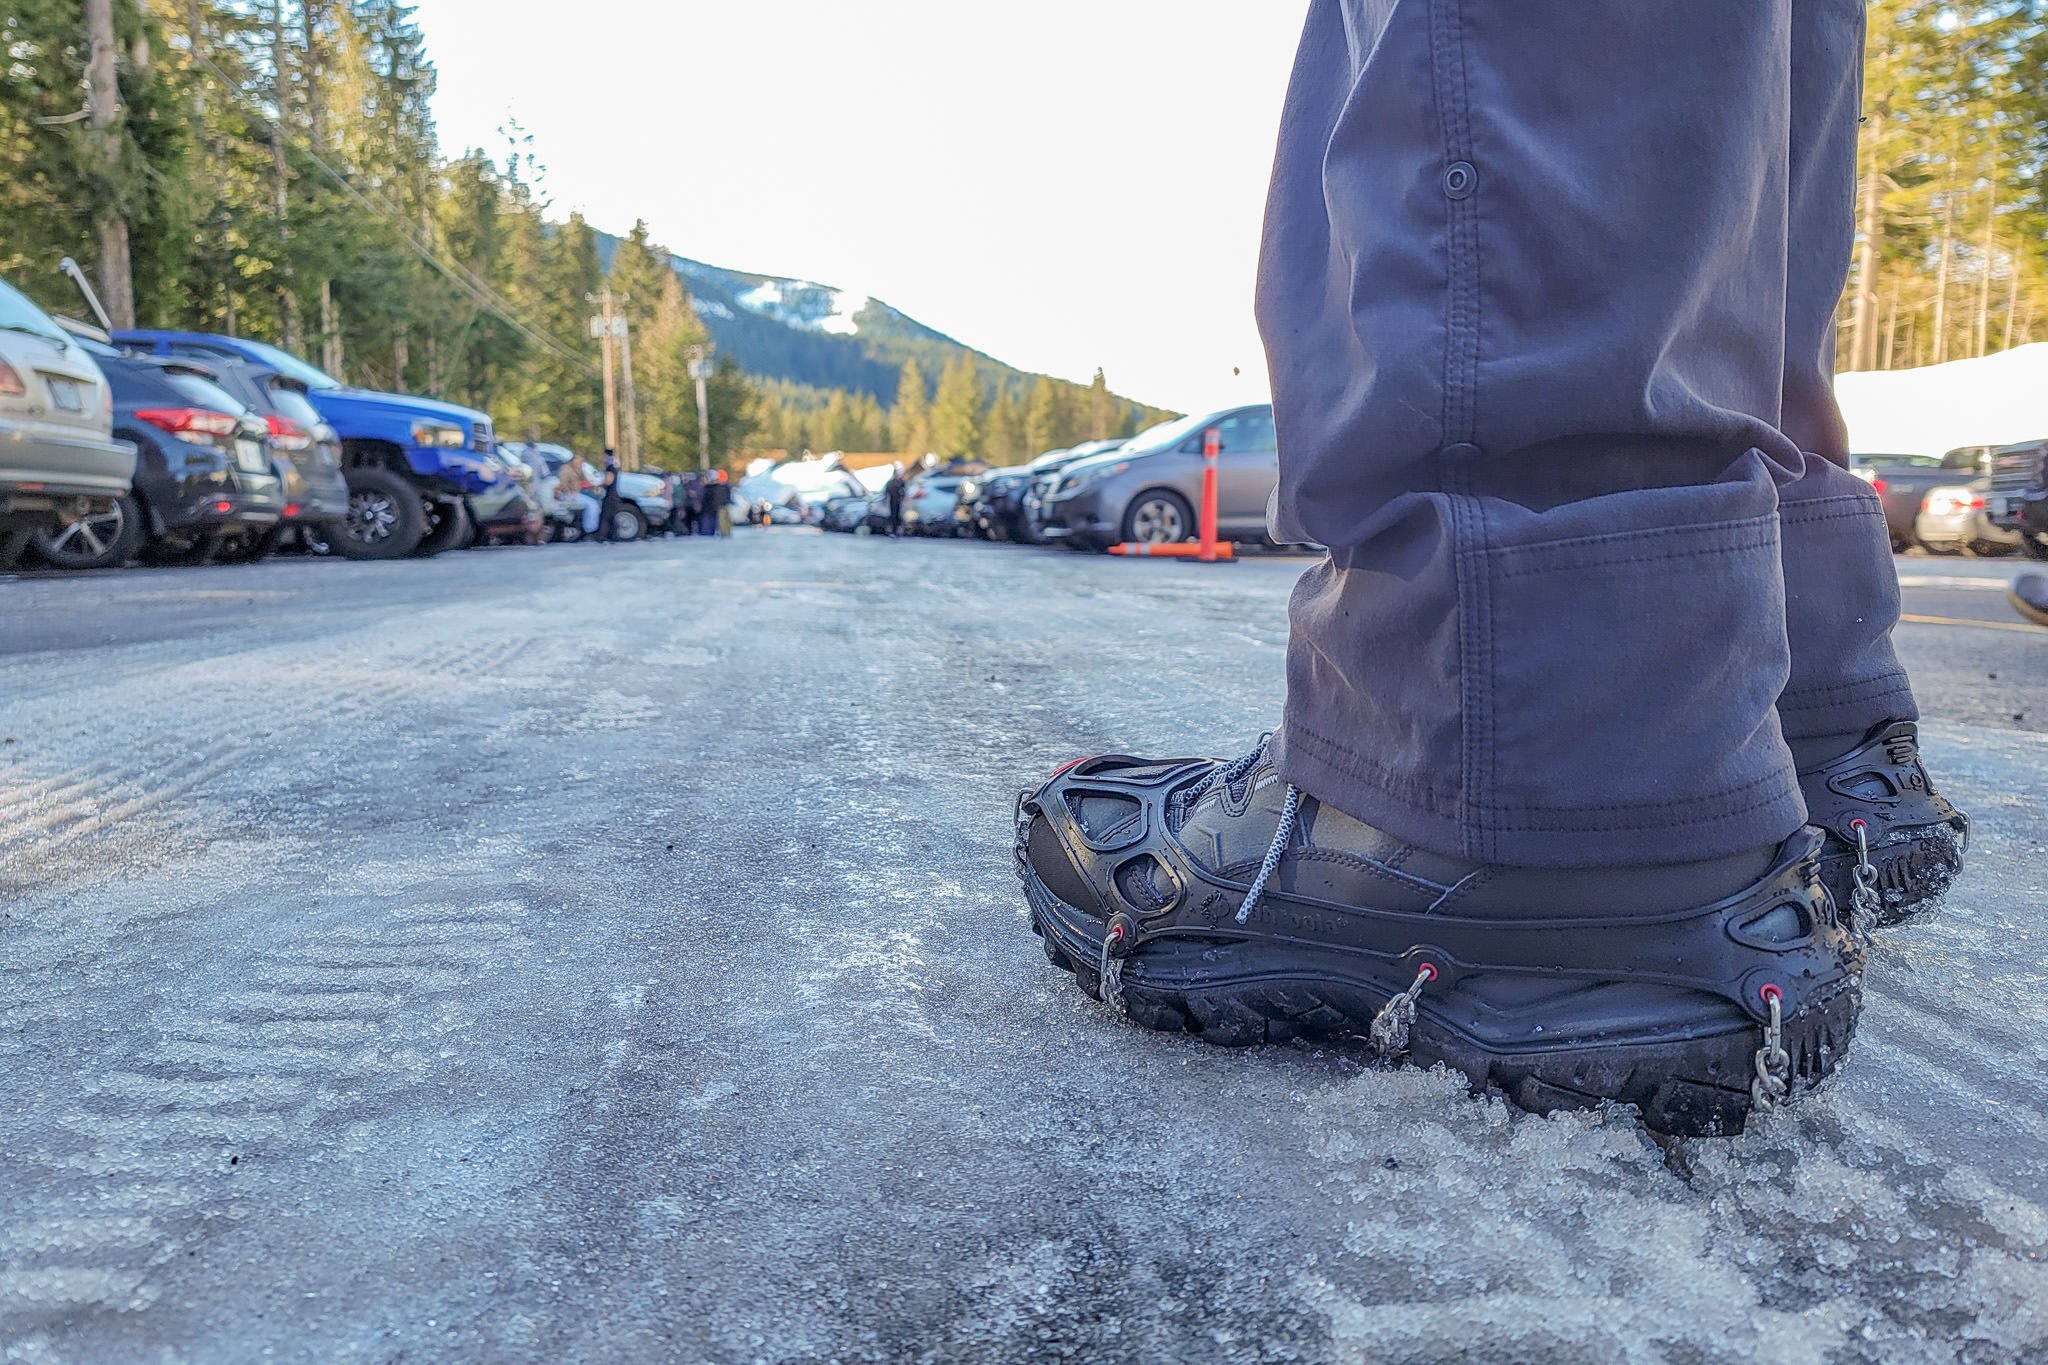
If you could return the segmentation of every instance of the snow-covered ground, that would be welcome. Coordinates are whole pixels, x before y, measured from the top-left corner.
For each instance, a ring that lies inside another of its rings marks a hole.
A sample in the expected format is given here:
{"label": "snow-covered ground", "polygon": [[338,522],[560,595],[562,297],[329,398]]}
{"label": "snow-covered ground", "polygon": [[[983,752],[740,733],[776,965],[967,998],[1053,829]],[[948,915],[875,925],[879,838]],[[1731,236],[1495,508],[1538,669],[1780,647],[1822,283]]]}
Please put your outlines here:
{"label": "snow-covered ground", "polygon": [[1966,445],[2001,445],[2048,437],[2048,343],[2033,343],[1983,357],[1906,370],[1847,373],[1836,377],[1836,394],[1848,424],[1852,451],[1937,455]]}
{"label": "snow-covered ground", "polygon": [[1010,794],[1069,756],[1109,748],[1238,750],[1275,719],[1293,559],[1198,567],[1009,548],[742,530],[729,540],[480,552],[398,564],[302,563],[0,582],[0,1361],[708,1360],[1999,1362],[2048,1358],[2047,740],[2034,704],[2048,682],[2048,632],[2019,630],[1973,564],[1911,559],[1901,647],[1922,681],[1930,764],[1978,824],[1968,873],[1938,914],[1886,936],[1848,1066],[1834,1087],[1740,1140],[1691,1143],[1671,1159],[1621,1113],[1529,1118],[1443,1074],[1376,1070],[1351,1046],[1224,1051],[1135,1029],[1079,995],[1038,953],[1010,868]]}

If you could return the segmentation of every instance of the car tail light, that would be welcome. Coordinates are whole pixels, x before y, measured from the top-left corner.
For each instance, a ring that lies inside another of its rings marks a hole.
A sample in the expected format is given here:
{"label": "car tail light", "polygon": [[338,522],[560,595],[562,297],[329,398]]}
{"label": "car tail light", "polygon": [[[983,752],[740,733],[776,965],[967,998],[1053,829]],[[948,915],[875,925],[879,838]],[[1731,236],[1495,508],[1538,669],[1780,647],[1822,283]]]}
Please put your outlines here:
{"label": "car tail light", "polygon": [[278,449],[295,452],[309,449],[313,443],[312,435],[291,419],[271,413],[266,419],[272,441]]}
{"label": "car tail light", "polygon": [[19,373],[4,360],[0,360],[0,396],[22,397],[26,395],[26,387]]}
{"label": "car tail light", "polygon": [[240,419],[235,415],[211,410],[195,408],[137,410],[135,415],[137,419],[171,433],[180,435],[193,434],[222,438],[235,436],[240,428]]}
{"label": "car tail light", "polygon": [[1886,481],[1880,477],[1873,477],[1870,482],[1874,492],[1881,495],[1886,491],[1887,487]]}
{"label": "car tail light", "polygon": [[1972,496],[1969,505],[1972,510],[1983,510],[1988,506],[1985,498],[1980,494]]}

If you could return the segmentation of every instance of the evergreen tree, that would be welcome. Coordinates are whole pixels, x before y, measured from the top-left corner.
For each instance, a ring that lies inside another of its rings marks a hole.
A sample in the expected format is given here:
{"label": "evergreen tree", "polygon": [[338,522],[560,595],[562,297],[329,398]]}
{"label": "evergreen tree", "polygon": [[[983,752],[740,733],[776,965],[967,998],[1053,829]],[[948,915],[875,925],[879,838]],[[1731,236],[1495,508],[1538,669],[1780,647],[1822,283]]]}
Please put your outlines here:
{"label": "evergreen tree", "polygon": [[985,456],[992,464],[1006,466],[1019,464],[1025,455],[1025,443],[1023,415],[1008,389],[1000,387],[988,414]]}
{"label": "evergreen tree", "polygon": [[916,457],[930,451],[935,443],[926,381],[916,361],[912,359],[904,362],[901,372],[895,402],[891,412],[891,429],[897,451]]}
{"label": "evergreen tree", "polygon": [[944,368],[931,413],[931,423],[937,451],[943,455],[979,458],[982,449],[985,426],[985,408],[984,393],[971,356],[962,353]]}
{"label": "evergreen tree", "polygon": [[1040,374],[1034,381],[1026,402],[1024,417],[1024,443],[1026,452],[1033,457],[1060,448],[1067,420],[1058,389],[1049,377]]}
{"label": "evergreen tree", "polygon": [[1116,422],[1115,401],[1109,390],[1104,371],[1098,367],[1094,373],[1088,397],[1087,431],[1089,440],[1101,440],[1110,437]]}

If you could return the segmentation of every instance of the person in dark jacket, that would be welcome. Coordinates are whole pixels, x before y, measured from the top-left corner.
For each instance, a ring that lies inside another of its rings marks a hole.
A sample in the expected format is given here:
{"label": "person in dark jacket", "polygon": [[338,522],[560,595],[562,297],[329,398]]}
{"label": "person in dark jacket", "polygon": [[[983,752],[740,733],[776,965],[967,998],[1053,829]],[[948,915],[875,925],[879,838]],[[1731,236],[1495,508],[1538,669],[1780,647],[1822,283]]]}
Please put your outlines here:
{"label": "person in dark jacket", "polygon": [[730,503],[730,488],[723,470],[709,474],[704,490],[699,525],[699,534],[713,536],[729,532],[729,521],[724,514]]}
{"label": "person in dark jacket", "polygon": [[884,495],[888,512],[888,533],[891,538],[899,537],[901,530],[907,485],[900,464],[892,467],[891,475],[884,487]]}
{"label": "person in dark jacket", "polygon": [[679,487],[674,512],[675,530],[678,535],[694,535],[698,533],[705,500],[705,483],[703,477],[695,473],[684,475]]}
{"label": "person in dark jacket", "polygon": [[607,447],[602,481],[602,496],[597,537],[601,542],[615,541],[617,517],[621,509],[621,492],[619,486],[619,465],[614,451]]}

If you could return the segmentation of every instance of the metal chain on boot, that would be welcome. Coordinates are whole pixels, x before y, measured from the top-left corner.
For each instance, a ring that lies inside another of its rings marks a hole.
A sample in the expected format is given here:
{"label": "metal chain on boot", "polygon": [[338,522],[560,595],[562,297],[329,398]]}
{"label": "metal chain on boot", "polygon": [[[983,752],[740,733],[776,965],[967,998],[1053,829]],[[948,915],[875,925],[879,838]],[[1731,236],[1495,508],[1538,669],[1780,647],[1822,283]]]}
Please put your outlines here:
{"label": "metal chain on boot", "polygon": [[1867,822],[1859,818],[1850,822],[1856,836],[1858,861],[1853,872],[1854,885],[1851,898],[1852,917],[1858,930],[1867,936],[1876,923],[1881,902],[1877,886],[1878,874],[1869,857]]}
{"label": "metal chain on boot", "polygon": [[1125,959],[1113,951],[1124,943],[1127,932],[1124,923],[1113,921],[1108,927],[1103,940],[1099,965],[1099,994],[1102,1001],[1120,1014],[1128,1013],[1120,984]]}
{"label": "metal chain on boot", "polygon": [[1417,1001],[1424,987],[1437,977],[1437,968],[1426,962],[1421,965],[1411,986],[1390,999],[1374,1017],[1369,1028],[1369,1038],[1378,1056],[1385,1061],[1393,1061],[1408,1050],[1411,1028],[1417,1016]]}
{"label": "metal chain on boot", "polygon": [[1776,985],[1765,985],[1760,992],[1769,1007],[1770,1018],[1763,1031],[1763,1041],[1754,1057],[1755,1076],[1750,1087],[1753,1107],[1761,1111],[1773,1110],[1790,1091],[1790,1058],[1783,1045],[1782,1008],[1782,993]]}

